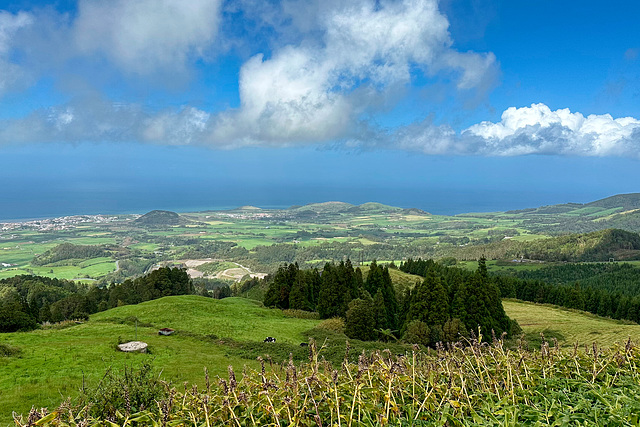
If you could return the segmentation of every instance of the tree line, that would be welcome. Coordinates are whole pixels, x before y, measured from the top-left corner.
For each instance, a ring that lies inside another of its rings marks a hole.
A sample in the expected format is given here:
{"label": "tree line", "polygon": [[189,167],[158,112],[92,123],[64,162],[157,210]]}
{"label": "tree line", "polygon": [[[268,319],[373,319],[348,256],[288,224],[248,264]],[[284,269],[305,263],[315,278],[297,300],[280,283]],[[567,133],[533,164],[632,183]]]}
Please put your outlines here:
{"label": "tree line", "polygon": [[134,304],[167,296],[199,293],[209,295],[206,290],[196,288],[184,269],[174,268],[160,268],[142,277],[101,288],[95,286],[78,284],[72,281],[27,275],[16,276],[12,278],[0,280],[0,332],[10,332],[33,329],[43,322],[57,322],[70,319],[87,319],[90,314],[127,304]]}
{"label": "tree line", "polygon": [[354,268],[349,260],[338,263],[326,263],[323,269],[300,269],[296,263],[282,265],[273,276],[263,279],[269,283],[264,302],[266,306],[288,309],[317,311],[321,319],[340,317],[345,320],[345,334],[351,338],[363,340],[388,339],[402,336],[407,341],[427,345],[442,341],[457,341],[460,337],[479,327],[487,333],[491,331],[512,334],[518,329],[517,324],[507,317],[501,303],[499,289],[486,270],[485,260],[481,258],[477,272],[467,274],[461,269],[450,269],[430,260],[408,261],[401,265],[401,269],[419,269],[425,278],[412,289],[394,289],[388,267],[372,262],[365,278],[360,268]]}
{"label": "tree line", "polygon": [[549,283],[539,280],[525,280],[513,277],[501,277],[497,276],[496,279],[502,295],[507,298],[514,298],[525,301],[557,305],[563,307],[585,311],[601,316],[631,321],[640,323],[640,295],[630,295],[617,291],[612,291],[604,288],[583,287],[580,282],[560,284]]}

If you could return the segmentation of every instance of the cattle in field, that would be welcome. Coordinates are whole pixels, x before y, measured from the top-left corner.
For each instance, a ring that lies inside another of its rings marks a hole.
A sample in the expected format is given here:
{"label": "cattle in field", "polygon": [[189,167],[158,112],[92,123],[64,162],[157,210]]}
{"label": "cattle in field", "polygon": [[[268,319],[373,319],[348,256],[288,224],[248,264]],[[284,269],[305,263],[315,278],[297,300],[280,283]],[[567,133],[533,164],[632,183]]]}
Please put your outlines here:
{"label": "cattle in field", "polygon": [[276,338],[270,337],[266,337],[268,338],[265,338],[263,342],[268,343],[274,343],[276,342]]}

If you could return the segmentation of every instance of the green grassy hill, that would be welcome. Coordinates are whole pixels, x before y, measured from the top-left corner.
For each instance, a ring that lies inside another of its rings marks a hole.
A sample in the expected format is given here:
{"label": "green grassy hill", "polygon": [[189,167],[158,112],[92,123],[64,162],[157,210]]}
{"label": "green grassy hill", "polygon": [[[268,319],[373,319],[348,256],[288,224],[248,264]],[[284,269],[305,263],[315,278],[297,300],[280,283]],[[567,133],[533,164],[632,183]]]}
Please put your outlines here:
{"label": "green grassy hill", "polygon": [[141,226],[157,226],[180,225],[183,221],[180,217],[180,215],[174,212],[161,210],[154,210],[145,214],[134,220],[134,224]]}
{"label": "green grassy hill", "polygon": [[[272,353],[277,347],[299,348],[298,344],[309,339],[305,332],[315,327],[320,322],[313,320],[288,318],[279,310],[266,309],[254,301],[238,298],[218,300],[195,296],[178,296],[164,298],[135,305],[120,307],[91,316],[90,321],[63,329],[36,330],[31,332],[0,334],[0,344],[20,349],[18,356],[0,357],[0,425],[4,426],[11,422],[11,411],[28,412],[32,405],[56,407],[65,396],[76,396],[84,381],[88,385],[96,384],[108,369],[149,361],[163,372],[163,377],[178,384],[184,381],[200,384],[204,382],[204,366],[213,376],[225,374],[230,363],[240,371],[243,365],[257,366],[256,354]],[[127,341],[136,339],[135,318],[138,318],[137,339],[149,343],[150,354],[125,354],[114,349],[118,341]],[[169,326],[177,331],[174,335],[166,337],[157,335],[157,329]],[[278,347],[261,342],[268,336],[277,337]]]}
{"label": "green grassy hill", "polygon": [[[255,301],[239,298],[216,300],[195,296],[176,296],[114,309],[91,316],[90,321],[60,329],[38,330],[26,333],[1,334],[0,345],[19,349],[19,355],[0,356],[0,426],[11,423],[11,411],[28,412],[32,405],[55,407],[67,396],[76,396],[84,381],[87,386],[95,385],[109,368],[118,369],[148,361],[162,371],[162,377],[178,385],[185,381],[203,386],[205,366],[213,377],[225,375],[228,365],[234,365],[239,372],[244,364],[256,368],[258,364],[255,359],[257,355],[271,354],[275,363],[287,358],[290,351],[298,361],[306,358],[306,349],[297,345],[307,339],[310,332],[322,344],[327,337],[329,346],[320,353],[328,358],[341,360],[344,353],[344,335],[319,330],[320,321],[287,317],[282,311],[267,309]],[[505,300],[504,305],[508,315],[518,320],[531,343],[535,345],[539,332],[544,332],[548,339],[555,337],[564,345],[570,346],[576,341],[590,345],[594,340],[604,346],[631,338],[636,341],[640,340],[640,326],[625,324],[569,310]],[[120,341],[132,340],[137,339],[149,343],[150,354],[127,354],[116,351],[114,346]],[[351,341],[354,358],[364,349],[391,347],[393,352],[405,352],[403,348],[388,344]],[[170,327],[178,332],[167,337],[157,335],[157,328]],[[278,344],[266,344],[261,341],[267,336],[277,337]]]}
{"label": "green grassy hill", "polygon": [[331,202],[313,203],[298,207],[292,207],[291,211],[292,210],[298,212],[303,212],[310,211],[319,214],[332,214],[346,212],[353,208],[355,206],[349,203],[334,201],[329,201]]}
{"label": "green grassy hill", "polygon": [[640,193],[630,193],[626,194],[622,194],[616,195],[588,203],[583,206],[588,207],[598,207],[607,209],[616,208],[624,208],[624,210],[636,209],[640,208]]}

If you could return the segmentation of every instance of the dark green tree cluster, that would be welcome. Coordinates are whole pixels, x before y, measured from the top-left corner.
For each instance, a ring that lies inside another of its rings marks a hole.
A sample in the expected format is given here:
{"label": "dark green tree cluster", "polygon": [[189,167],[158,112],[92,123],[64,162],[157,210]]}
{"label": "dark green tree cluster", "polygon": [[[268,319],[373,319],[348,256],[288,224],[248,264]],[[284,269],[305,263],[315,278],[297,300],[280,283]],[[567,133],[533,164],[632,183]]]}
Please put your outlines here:
{"label": "dark green tree cluster", "polygon": [[360,269],[354,269],[350,261],[346,261],[337,265],[329,263],[326,264],[321,272],[317,269],[300,269],[297,263],[290,264],[281,266],[273,276],[269,278],[270,282],[264,301],[265,305],[277,307],[283,309],[297,309],[311,311],[318,311],[322,318],[327,318],[345,315],[349,303],[353,298],[358,296],[358,289],[362,282],[362,275]]}
{"label": "dark green tree cluster", "polygon": [[408,292],[404,297],[405,316],[403,328],[406,340],[411,340],[413,336],[420,336],[415,342],[422,344],[428,342],[432,344],[441,341],[457,341],[461,335],[466,335],[468,331],[475,331],[479,327],[486,337],[492,331],[499,335],[503,333],[513,334],[517,328],[516,324],[508,318],[503,309],[498,286],[488,274],[484,258],[480,258],[476,272],[469,272],[461,269],[446,267],[431,260],[408,260],[400,265],[399,270],[425,277],[424,281]]}
{"label": "dark green tree cluster", "polygon": [[29,330],[35,328],[42,319],[49,320],[52,305],[61,300],[80,293],[86,293],[87,287],[71,281],[28,275],[22,275],[0,280],[0,332],[12,332],[22,330]]}
{"label": "dark green tree cluster", "polygon": [[34,329],[41,322],[56,322],[69,319],[86,319],[91,314],[121,305],[137,303],[172,295],[192,294],[196,291],[185,270],[176,268],[161,268],[141,277],[104,288],[78,284],[72,281],[53,279],[45,277],[22,275],[0,281],[0,332],[10,332]]}
{"label": "dark green tree cluster", "polygon": [[388,339],[404,334],[408,339],[421,344],[431,344],[441,341],[456,341],[469,330],[475,330],[479,327],[488,335],[492,330],[497,334],[513,332],[514,324],[506,315],[503,309],[498,288],[487,272],[484,259],[480,260],[478,270],[474,273],[458,269],[445,267],[431,260],[420,260],[403,263],[399,268],[426,277],[412,290],[408,290],[397,296],[388,267],[371,262],[365,281],[359,268],[354,269],[349,261],[337,264],[327,263],[321,272],[315,269],[301,270],[297,264],[282,265],[272,279],[265,297],[265,305],[284,309],[293,308],[318,311],[321,318],[340,317],[345,318],[345,334],[351,338],[363,340]]}
{"label": "dark green tree cluster", "polygon": [[601,288],[587,287],[578,282],[559,284],[555,284],[537,280],[526,280],[510,277],[496,277],[503,296],[531,302],[551,304],[586,311],[601,316],[632,321],[640,323],[640,294],[630,295],[626,292],[609,290],[605,287]]}
{"label": "dark green tree cluster", "polygon": [[360,339],[374,339],[380,337],[380,331],[395,331],[399,326],[399,307],[388,268],[378,265],[375,261],[370,264],[367,279],[363,280],[361,268],[354,268],[350,260],[338,263],[326,263],[322,271],[315,269],[300,269],[296,263],[281,266],[271,280],[264,301],[265,305],[285,309],[296,309],[319,312],[320,318],[342,317],[346,319],[347,336]]}
{"label": "dark green tree cluster", "polygon": [[359,291],[360,297],[351,302],[345,316],[345,334],[351,338],[363,340],[386,339],[393,337],[401,325],[400,308],[388,267],[380,265],[374,260],[369,266],[369,271],[367,277]]}

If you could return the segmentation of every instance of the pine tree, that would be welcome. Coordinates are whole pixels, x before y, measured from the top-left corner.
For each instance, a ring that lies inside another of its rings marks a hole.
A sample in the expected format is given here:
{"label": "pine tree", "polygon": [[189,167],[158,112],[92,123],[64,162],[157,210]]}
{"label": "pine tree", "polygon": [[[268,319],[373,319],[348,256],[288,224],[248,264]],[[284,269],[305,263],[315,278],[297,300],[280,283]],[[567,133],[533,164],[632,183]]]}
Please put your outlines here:
{"label": "pine tree", "polygon": [[382,291],[380,288],[373,299],[373,307],[375,314],[375,329],[391,329],[389,322],[388,314]]}
{"label": "pine tree", "polygon": [[342,299],[340,287],[337,276],[336,268],[331,264],[327,263],[324,268],[321,277],[318,303],[317,308],[320,318],[324,319],[338,316],[343,317],[345,313],[342,310]]}
{"label": "pine tree", "polygon": [[299,274],[293,285],[289,294],[289,308],[294,309],[310,311],[311,307],[310,303],[308,299],[308,286],[305,280],[305,274]]}
{"label": "pine tree", "polygon": [[442,284],[441,279],[433,270],[428,270],[426,279],[417,288],[412,295],[412,299],[407,316],[407,321],[419,320],[427,324],[432,330],[436,326],[442,326],[449,319],[449,305],[447,292],[445,288]]}
{"label": "pine tree", "polygon": [[365,290],[371,295],[375,295],[379,288],[383,285],[382,268],[378,266],[376,260],[373,260],[369,266],[369,272],[366,279],[364,283]]}

